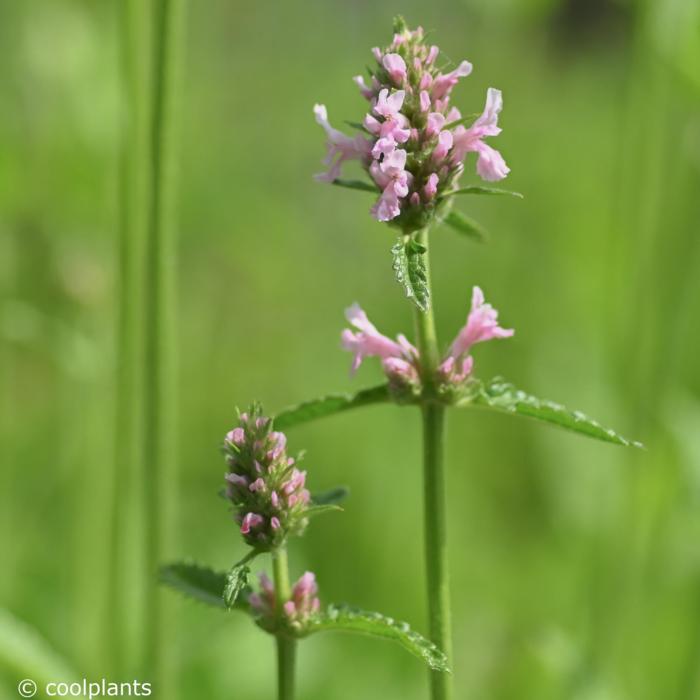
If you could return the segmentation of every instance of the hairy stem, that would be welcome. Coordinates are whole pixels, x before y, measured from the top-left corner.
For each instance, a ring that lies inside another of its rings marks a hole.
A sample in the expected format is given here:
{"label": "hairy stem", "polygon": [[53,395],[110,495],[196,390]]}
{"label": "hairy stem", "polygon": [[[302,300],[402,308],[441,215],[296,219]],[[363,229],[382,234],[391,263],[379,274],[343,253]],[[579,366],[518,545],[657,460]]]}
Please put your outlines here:
{"label": "hairy stem", "polygon": [[[278,669],[278,700],[293,700],[294,696],[296,641],[279,633],[276,638]],[[273,553],[273,573],[274,583],[277,600],[277,611],[282,615],[282,606],[289,600],[291,593],[289,578],[287,555],[286,549],[280,548]]]}
{"label": "hairy stem", "polygon": [[[415,314],[417,343],[421,359],[421,370],[424,392],[422,410],[424,483],[425,562],[427,585],[430,638],[447,656],[450,663],[452,658],[451,621],[447,545],[445,493],[445,475],[443,453],[445,410],[443,406],[433,400],[435,371],[439,363],[439,350],[434,319],[431,289],[431,305],[425,313],[416,308]],[[449,700],[452,696],[452,678],[450,674],[432,671],[430,678],[432,700]],[[417,241],[426,248],[426,269],[428,273],[427,285],[430,291],[430,277],[427,230],[417,233]]]}

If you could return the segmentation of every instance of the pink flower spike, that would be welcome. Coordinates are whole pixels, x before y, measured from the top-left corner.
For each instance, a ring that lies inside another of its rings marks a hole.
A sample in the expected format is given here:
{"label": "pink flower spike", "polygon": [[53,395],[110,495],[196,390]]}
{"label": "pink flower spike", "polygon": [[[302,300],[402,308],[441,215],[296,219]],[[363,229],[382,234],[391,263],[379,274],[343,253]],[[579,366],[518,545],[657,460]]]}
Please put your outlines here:
{"label": "pink flower spike", "polygon": [[390,53],[383,56],[382,63],[389,75],[394,82],[399,85],[403,84],[407,75],[407,69],[404,59],[398,54],[394,53]]}
{"label": "pink flower spike", "polygon": [[414,192],[410,195],[409,200],[410,204],[415,207],[420,205],[421,201],[420,196],[418,192]]}
{"label": "pink flower spike", "polygon": [[382,59],[382,54],[381,50],[377,47],[373,47],[371,50],[373,55],[377,61],[377,62],[381,63]]}
{"label": "pink flower spike", "polygon": [[484,293],[476,285],[473,289],[471,308],[466,324],[460,331],[449,349],[449,355],[456,360],[467,355],[474,344],[497,338],[505,338],[513,336],[515,330],[501,328],[498,324],[498,312],[489,304],[485,303]]}
{"label": "pink flower spike", "polygon": [[276,509],[278,509],[280,505],[280,500],[278,495],[276,491],[273,490],[271,493],[270,498],[272,506]]}
{"label": "pink flower spike", "polygon": [[296,613],[296,607],[294,601],[287,601],[283,607],[285,614],[288,618],[293,618]]}
{"label": "pink flower spike", "polygon": [[423,189],[424,196],[428,201],[434,198],[437,192],[437,187],[439,179],[438,175],[435,173],[431,173],[428,178],[427,182]]}
{"label": "pink flower spike", "polygon": [[428,55],[426,59],[426,65],[430,65],[433,64],[439,53],[439,48],[433,44],[430,48]]}
{"label": "pink flower spike", "polygon": [[469,76],[472,71],[472,64],[467,61],[463,61],[456,69],[447,74],[441,74],[436,77],[433,83],[433,95],[436,99],[440,99],[448,95],[452,89],[457,83],[460,78]]}
{"label": "pink flower spike", "polygon": [[278,530],[281,526],[280,520],[275,516],[274,515],[271,519],[270,524],[271,522],[271,528],[274,530]]}

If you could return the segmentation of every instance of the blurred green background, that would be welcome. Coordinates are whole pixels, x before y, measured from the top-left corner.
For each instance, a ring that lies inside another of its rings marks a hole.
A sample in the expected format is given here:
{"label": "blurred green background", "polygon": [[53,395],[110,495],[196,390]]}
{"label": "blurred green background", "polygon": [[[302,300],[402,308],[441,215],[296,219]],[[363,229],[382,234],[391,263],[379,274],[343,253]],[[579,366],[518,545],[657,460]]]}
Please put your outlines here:
{"label": "blurred green background", "polygon": [[[452,413],[449,424],[449,511],[457,699],[687,700],[700,697],[700,247],[700,4],[693,0],[653,2],[564,0],[437,1],[236,3],[189,2],[181,104],[177,311],[178,407],[175,553],[226,568],[245,550],[218,494],[224,469],[217,444],[234,419],[234,407],[259,398],[269,411],[324,393],[372,385],[381,378],[377,363],[367,362],[353,381],[348,378],[349,356],[338,349],[344,307],[358,300],[379,328],[391,335],[411,328],[411,309],[391,275],[392,231],[369,218],[367,195],[314,183],[325,147],[310,108],[325,102],[334,126],[361,118],[365,104],[350,79],[370,61],[369,47],[388,43],[394,13],[429,29],[447,57],[473,61],[475,71],[454,93],[463,113],[480,111],[488,85],[503,89],[505,104],[497,146],[513,170],[506,186],[526,194],[525,201],[465,198],[458,204],[493,231],[491,245],[478,247],[445,229],[432,234],[437,327],[445,344],[464,321],[472,284],[481,285],[515,339],[476,348],[476,374],[503,375],[525,389],[585,411],[649,446],[646,452],[615,448],[514,418],[470,412]],[[114,457],[119,195],[119,2],[80,0],[0,0],[0,375],[2,385],[0,547],[0,698],[14,698],[20,677],[54,678],[65,666],[90,679],[131,679],[140,649],[138,582],[129,573],[143,540],[136,515],[116,533],[125,569],[119,576],[132,657],[117,675],[109,641],[110,492],[115,468],[117,496],[137,512],[138,500]],[[323,601],[346,601],[410,621],[424,632],[418,412],[389,406],[343,415],[291,432],[291,450],[306,448],[311,489],[347,484],[353,492],[344,512],[316,522],[291,548],[292,573],[317,572]],[[182,698],[270,699],[274,688],[273,644],[245,618],[209,610],[168,593],[174,680]],[[330,635],[311,638],[300,648],[300,699],[425,698],[427,683],[422,664],[395,646],[370,639]],[[477,181],[470,164],[464,183]]]}

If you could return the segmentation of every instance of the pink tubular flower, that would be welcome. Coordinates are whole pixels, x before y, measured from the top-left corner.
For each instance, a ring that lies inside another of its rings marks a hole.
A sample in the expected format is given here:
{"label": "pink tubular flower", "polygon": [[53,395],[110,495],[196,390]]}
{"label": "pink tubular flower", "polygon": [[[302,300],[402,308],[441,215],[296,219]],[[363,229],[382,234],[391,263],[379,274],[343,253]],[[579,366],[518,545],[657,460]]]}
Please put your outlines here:
{"label": "pink tubular flower", "polygon": [[404,169],[407,155],[405,150],[394,149],[385,155],[382,161],[373,161],[370,172],[376,184],[383,189],[382,195],[372,208],[372,212],[378,221],[389,221],[400,214],[400,205],[399,200],[407,195],[412,176]]}
{"label": "pink tubular flower", "polygon": [[437,188],[439,179],[438,175],[436,173],[432,173],[428,178],[427,182],[423,189],[423,193],[426,199],[430,200],[430,199],[434,198],[437,192]]}
{"label": "pink tubular flower", "polygon": [[343,349],[354,353],[351,374],[355,373],[365,357],[377,356],[385,360],[392,358],[410,361],[417,356],[417,351],[403,335],[397,337],[398,343],[380,333],[369,320],[366,314],[357,303],[346,309],[345,314],[348,322],[360,332],[354,332],[348,329],[344,330],[341,337]]}
{"label": "pink tubular flower", "polygon": [[333,128],[328,121],[326,106],[318,104],[313,107],[317,123],[323,127],[327,135],[327,155],[323,162],[329,167],[328,172],[316,175],[317,180],[321,181],[332,182],[340,176],[341,166],[344,161],[356,159],[363,160],[369,157],[370,143],[360,135],[352,138]]}
{"label": "pink tubular flower", "polygon": [[399,85],[403,84],[407,76],[406,64],[403,58],[399,54],[393,53],[385,54],[382,60],[382,64],[387,71],[392,80]]}
{"label": "pink tubular flower", "polygon": [[501,91],[489,87],[483,114],[467,129],[461,125],[455,129],[454,147],[452,157],[455,162],[461,161],[468,152],[478,152],[477,172],[484,180],[493,181],[503,179],[510,171],[500,153],[484,143],[482,139],[487,136],[496,136],[502,131],[498,126],[498,116],[502,108],[503,104]]}
{"label": "pink tubular flower", "polygon": [[486,341],[496,338],[506,338],[514,335],[514,330],[501,328],[498,324],[498,312],[489,304],[485,303],[484,295],[480,287],[474,286],[472,295],[471,308],[465,325],[459,332],[449,349],[448,356],[456,361],[467,356],[472,346],[477,343]]}
{"label": "pink tubular flower", "polygon": [[465,60],[454,70],[446,74],[440,74],[434,79],[432,87],[432,94],[435,99],[441,99],[449,94],[453,87],[456,85],[460,78],[469,76],[473,68],[472,64]]}

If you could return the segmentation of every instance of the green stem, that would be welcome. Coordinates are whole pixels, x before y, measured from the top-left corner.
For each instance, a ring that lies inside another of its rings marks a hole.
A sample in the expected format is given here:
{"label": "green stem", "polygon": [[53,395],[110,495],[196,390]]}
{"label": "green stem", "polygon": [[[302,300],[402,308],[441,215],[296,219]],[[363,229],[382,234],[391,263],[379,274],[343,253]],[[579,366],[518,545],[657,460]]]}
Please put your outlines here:
{"label": "green stem", "polygon": [[[433,310],[430,274],[427,231],[422,231],[415,235],[418,242],[426,248],[427,285],[431,293],[431,305],[425,313],[416,308],[415,315],[417,343],[421,359],[421,371],[424,390],[422,410],[424,482],[425,560],[427,585],[430,638],[452,661],[451,619],[448,562],[445,492],[445,474],[443,454],[445,419],[445,408],[434,400],[434,376],[440,360]],[[445,673],[430,671],[431,694],[432,700],[449,700],[452,696],[452,675]]]}
{"label": "green stem", "polygon": [[[278,667],[278,700],[293,700],[294,696],[296,641],[279,633],[276,638]],[[282,607],[291,597],[289,578],[287,555],[286,549],[280,548],[273,553],[273,574],[278,610],[281,615]]]}

